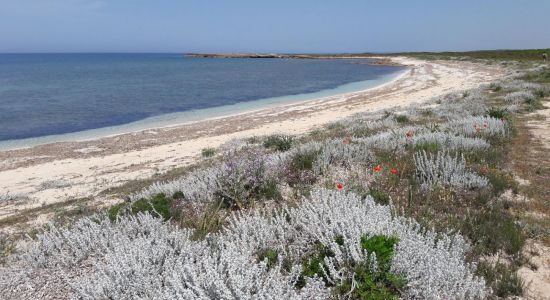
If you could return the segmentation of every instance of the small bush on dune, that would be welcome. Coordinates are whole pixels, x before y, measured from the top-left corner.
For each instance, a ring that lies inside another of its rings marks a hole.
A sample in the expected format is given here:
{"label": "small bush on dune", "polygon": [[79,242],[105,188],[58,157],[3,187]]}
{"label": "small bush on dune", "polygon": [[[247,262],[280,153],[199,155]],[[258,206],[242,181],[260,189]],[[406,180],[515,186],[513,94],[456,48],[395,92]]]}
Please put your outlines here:
{"label": "small bush on dune", "polygon": [[292,146],[293,141],[293,137],[288,135],[271,135],[273,136],[268,136],[263,143],[264,147],[267,148],[274,149],[274,150],[282,152],[290,150]]}
{"label": "small bush on dune", "polygon": [[216,153],[216,149],[212,148],[205,148],[201,150],[201,155],[206,158],[214,156]]}
{"label": "small bush on dune", "polygon": [[[405,298],[482,298],[486,293],[483,281],[472,274],[474,268],[465,261],[467,246],[459,236],[438,235],[433,232],[423,230],[412,220],[393,216],[390,207],[377,205],[370,197],[364,199],[337,191],[318,190],[311,192],[311,198],[294,208],[284,207],[281,211],[261,210],[237,214],[222,231],[202,241],[193,241],[191,230],[181,230],[147,213],[120,217],[114,223],[104,217],[84,218],[67,230],[54,227],[40,236],[22,256],[26,271],[4,281],[0,280],[0,286],[8,298],[23,291],[40,293],[40,281],[31,280],[24,274],[48,270],[46,275],[51,287],[61,285],[69,288],[73,298],[103,298],[130,299],[140,298],[229,299],[328,299],[331,294],[342,295],[351,292],[356,297],[371,295],[398,296]],[[304,283],[302,288],[296,288],[301,273]],[[311,251],[311,245],[319,245]]]}
{"label": "small bush on dune", "polygon": [[523,292],[523,282],[514,269],[502,263],[491,264],[487,262],[481,262],[478,266],[478,274],[486,279],[488,284],[492,289],[495,296],[505,298],[512,296],[521,296]]}
{"label": "small bush on dune", "polygon": [[454,156],[444,151],[433,155],[422,151],[416,153],[414,157],[416,166],[416,176],[424,188],[439,184],[462,188],[481,188],[488,185],[488,180],[471,172],[468,172],[465,167],[465,160],[463,156]]}
{"label": "small bush on dune", "polygon": [[338,295],[343,296],[349,295],[350,299],[399,299],[401,294],[400,290],[406,286],[406,279],[402,276],[394,274],[390,271],[391,263],[394,253],[394,247],[397,243],[398,239],[394,237],[388,237],[381,235],[376,235],[371,237],[365,236],[361,236],[361,247],[365,252],[368,258],[364,261],[356,265],[352,266],[353,274],[351,279],[340,284],[335,289]]}
{"label": "small bush on dune", "polygon": [[374,188],[371,188],[369,192],[369,194],[373,199],[376,203],[383,205],[388,205],[390,202],[390,197],[382,191],[378,189]]}
{"label": "small bush on dune", "polygon": [[172,199],[168,198],[163,194],[158,194],[150,199],[141,199],[132,203],[130,207],[132,214],[136,214],[145,212],[149,212],[153,215],[157,215],[165,220],[170,219],[171,215],[170,209],[172,204]]}
{"label": "small bush on dune", "polygon": [[492,169],[488,171],[487,177],[494,191],[495,195],[499,195],[510,188],[514,193],[517,193],[519,187],[512,174],[507,172],[495,169]]}
{"label": "small bush on dune", "polygon": [[504,97],[504,101],[508,103],[515,104],[526,103],[535,99],[535,97],[532,92],[528,91],[520,91],[516,92],[513,92],[508,94]]}
{"label": "small bush on dune", "polygon": [[219,199],[229,207],[236,207],[241,208],[251,205],[254,201],[259,199],[266,191],[268,195],[273,195],[274,181],[268,169],[269,159],[266,154],[256,149],[248,149],[242,153],[230,152],[224,153],[223,162],[217,181],[217,187],[215,194]]}
{"label": "small bush on dune", "polygon": [[468,137],[484,136],[493,137],[493,136],[502,137],[507,136],[509,129],[506,120],[493,118],[493,117],[478,116],[476,117],[468,117],[461,119],[450,121],[443,126],[443,130]]}
{"label": "small bush on dune", "polygon": [[400,124],[404,124],[409,122],[410,121],[408,117],[405,115],[396,115],[395,118],[396,122]]}

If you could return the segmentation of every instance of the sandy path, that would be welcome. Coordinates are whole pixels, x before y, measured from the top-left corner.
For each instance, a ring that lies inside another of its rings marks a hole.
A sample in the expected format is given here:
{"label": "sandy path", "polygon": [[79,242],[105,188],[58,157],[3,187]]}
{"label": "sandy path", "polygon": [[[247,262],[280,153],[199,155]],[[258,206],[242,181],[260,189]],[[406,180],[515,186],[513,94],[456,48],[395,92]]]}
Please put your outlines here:
{"label": "sandy path", "polygon": [[[427,100],[434,96],[454,91],[471,88],[494,80],[505,73],[500,67],[464,62],[428,62],[404,58],[395,58],[397,62],[409,66],[409,71],[392,82],[371,90],[324,98],[221,118],[213,119],[172,127],[160,128],[89,141],[57,143],[25,149],[0,152],[0,194],[25,194],[33,200],[16,207],[19,211],[41,205],[64,201],[72,198],[97,195],[101,190],[120,185],[130,180],[146,178],[172,168],[188,165],[198,158],[201,150],[206,147],[216,147],[231,140],[256,135],[265,135],[275,133],[301,134],[319,126],[360,112],[390,108]],[[15,213],[12,205],[0,207],[0,219]]]}

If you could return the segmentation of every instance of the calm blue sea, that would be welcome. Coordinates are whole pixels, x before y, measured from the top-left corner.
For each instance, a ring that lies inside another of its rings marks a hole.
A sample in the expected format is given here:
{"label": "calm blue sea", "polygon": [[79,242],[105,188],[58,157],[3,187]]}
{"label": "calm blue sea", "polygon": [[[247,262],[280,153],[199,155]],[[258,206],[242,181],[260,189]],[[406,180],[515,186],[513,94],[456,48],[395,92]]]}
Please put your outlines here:
{"label": "calm blue sea", "polygon": [[355,82],[382,82],[403,69],[396,67],[368,65],[362,60],[228,59],[191,58],[178,54],[0,54],[0,141],[37,137],[75,132],[124,124],[177,112],[199,111],[205,109],[255,101],[263,99],[291,95],[300,95],[324,91],[337,90],[341,86]]}

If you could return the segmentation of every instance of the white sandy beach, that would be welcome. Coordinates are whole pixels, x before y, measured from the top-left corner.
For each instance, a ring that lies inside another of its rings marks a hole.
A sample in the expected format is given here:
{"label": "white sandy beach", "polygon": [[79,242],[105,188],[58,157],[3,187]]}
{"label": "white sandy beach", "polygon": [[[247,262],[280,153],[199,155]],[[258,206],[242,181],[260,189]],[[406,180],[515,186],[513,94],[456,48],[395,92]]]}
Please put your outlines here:
{"label": "white sandy beach", "polygon": [[[362,112],[393,108],[425,101],[435,96],[455,91],[467,89],[495,80],[504,75],[504,70],[494,65],[475,64],[470,62],[422,61],[402,57],[393,59],[398,63],[408,66],[409,70],[389,83],[368,90],[279,106],[175,126],[157,128],[85,141],[56,143],[9,151],[0,151],[0,194],[24,195],[30,199],[27,203],[0,207],[0,220],[28,209],[81,197],[95,196],[105,189],[118,186],[128,181],[147,178],[174,168],[188,165],[200,158],[202,148],[219,146],[234,139],[277,133],[301,134],[327,123]],[[121,199],[103,198],[96,201],[112,203]]]}

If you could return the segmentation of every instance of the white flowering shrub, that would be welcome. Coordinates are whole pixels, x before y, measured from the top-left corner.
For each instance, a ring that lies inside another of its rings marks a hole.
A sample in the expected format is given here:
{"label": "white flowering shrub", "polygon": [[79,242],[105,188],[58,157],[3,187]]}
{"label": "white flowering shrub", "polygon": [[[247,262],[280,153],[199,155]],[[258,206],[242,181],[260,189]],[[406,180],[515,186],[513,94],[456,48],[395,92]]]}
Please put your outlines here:
{"label": "white flowering shrub", "polygon": [[257,198],[264,188],[268,185],[274,183],[274,173],[271,172],[269,156],[263,152],[253,148],[249,148],[241,152],[229,151],[224,154],[223,160],[217,180],[217,187],[215,194],[221,200],[230,205],[237,205],[239,206],[251,204],[251,201]]}
{"label": "white flowering shrub", "polygon": [[378,149],[390,151],[402,151],[408,146],[414,147],[418,145],[427,144],[437,144],[439,147],[453,150],[458,149],[471,151],[488,149],[490,145],[484,140],[478,137],[470,137],[460,136],[461,132],[444,132],[431,130],[425,127],[416,127],[409,126],[386,131],[369,137],[353,139],[355,143],[364,145],[365,148]]}
{"label": "white flowering shrub", "polygon": [[[67,289],[70,297],[82,299],[303,299],[329,299],[335,284],[347,280],[353,271],[347,268],[350,262],[363,262],[366,255],[359,245],[361,236],[385,235],[398,237],[398,242],[391,264],[391,271],[406,277],[406,286],[401,297],[415,299],[480,299],[487,293],[483,280],[472,275],[475,267],[465,262],[466,242],[459,236],[437,235],[430,231],[425,232],[412,220],[393,216],[390,207],[377,205],[370,197],[363,199],[353,194],[324,190],[316,190],[295,208],[284,208],[278,211],[260,210],[235,215],[223,231],[209,236],[205,241],[191,241],[191,231],[179,229],[148,214],[118,218],[116,222],[111,222],[105,217],[85,218],[69,229],[53,228],[40,236],[21,257],[20,270],[24,268],[26,273],[8,277],[0,276],[0,287],[8,298],[23,292],[31,298],[60,286]],[[320,243],[335,253],[323,261],[328,285],[318,278],[307,278],[304,288],[297,288],[304,257],[315,243]],[[270,249],[278,253],[274,262],[259,256],[261,249]],[[43,275],[51,285],[39,285],[44,281]],[[7,270],[5,274],[17,274]]]}
{"label": "white flowering shrub", "polygon": [[357,117],[351,119],[347,121],[342,121],[341,124],[345,127],[345,131],[352,136],[363,136],[377,130],[383,129],[394,128],[398,126],[398,123],[392,115],[388,117],[384,117],[380,119],[374,120]]}
{"label": "white flowering shrub", "polygon": [[450,118],[448,119],[482,115],[488,110],[487,106],[484,104],[485,98],[481,93],[481,89],[473,89],[459,93],[453,93],[433,99],[428,103],[436,103],[438,105],[432,109],[432,113],[436,116],[442,118]]}
{"label": "white flowering shrub", "polygon": [[541,87],[541,85],[536,83],[528,82],[520,80],[510,80],[512,81],[507,81],[502,84],[503,88],[508,91],[515,91],[522,90],[524,91],[535,90]]}
{"label": "white flowering shrub", "polygon": [[485,178],[466,170],[466,163],[463,156],[454,156],[445,151],[439,151],[436,155],[428,154],[423,150],[416,153],[414,157],[416,168],[416,176],[424,188],[439,184],[462,188],[481,188],[488,185],[488,180]]}
{"label": "white flowering shrub", "polygon": [[483,116],[472,116],[456,120],[450,121],[442,126],[442,130],[448,131],[457,134],[469,137],[482,136],[506,136],[508,133],[508,126],[505,120],[491,117]]}
{"label": "white flowering shrub", "polygon": [[366,144],[362,143],[354,143],[353,141],[345,142],[341,140],[332,140],[323,144],[320,153],[315,160],[314,169],[317,174],[324,174],[328,172],[330,167],[339,167],[350,168],[352,165],[363,164],[374,161],[374,157]]}
{"label": "white flowering shrub", "polygon": [[210,168],[198,169],[176,180],[165,182],[157,182],[137,193],[131,195],[130,200],[135,201],[142,199],[147,199],[153,196],[161,193],[170,196],[177,192],[183,193],[185,199],[192,202],[207,202],[212,201],[217,187],[217,180],[220,173],[220,167],[212,167]]}
{"label": "white flowering shrub", "polygon": [[513,92],[508,94],[504,97],[504,101],[510,104],[519,104],[534,100],[536,98],[535,97],[532,92],[528,91],[516,91],[518,92]]}
{"label": "white flowering shrub", "polygon": [[[285,210],[285,214],[273,216],[268,212],[243,216],[232,221],[224,237],[232,243],[239,243],[239,247],[250,253],[266,247],[278,251],[280,260],[287,258],[293,261],[299,260],[316,243],[320,243],[333,252],[334,256],[325,259],[329,280],[336,283],[349,279],[350,274],[346,267],[350,262],[362,262],[366,256],[359,244],[361,236],[384,235],[397,237],[399,241],[392,263],[393,272],[404,275],[408,280],[404,298],[439,299],[445,298],[454,299],[482,298],[486,291],[483,280],[473,276],[473,266],[465,263],[465,252],[468,248],[463,239],[458,236],[444,236],[440,239],[436,239],[436,234],[430,231],[423,233],[419,226],[412,220],[392,217],[391,207],[376,205],[370,196],[363,200],[353,194],[324,190],[312,191],[311,199],[303,202],[296,208]],[[336,241],[342,239],[341,244]]]}
{"label": "white flowering shrub", "polygon": [[402,151],[409,142],[414,134],[421,134],[425,133],[429,131],[426,127],[412,126],[406,126],[404,127],[398,128],[385,131],[372,136],[361,138],[354,139],[354,142],[360,143],[370,148],[391,151]]}
{"label": "white flowering shrub", "polygon": [[456,150],[460,149],[463,150],[472,151],[488,149],[491,146],[486,141],[480,138],[473,138],[456,135],[445,132],[427,132],[421,134],[412,136],[411,141],[414,145],[429,144],[434,144],[438,145],[442,149]]}
{"label": "white flowering shrub", "polygon": [[1,194],[0,195],[0,206],[21,202],[29,200],[29,198],[27,194],[19,193],[14,193],[6,192]]}
{"label": "white flowering shrub", "polygon": [[69,181],[63,180],[49,180],[47,181],[41,182],[37,189],[39,191],[50,189],[57,189],[62,188],[69,187],[72,185]]}

